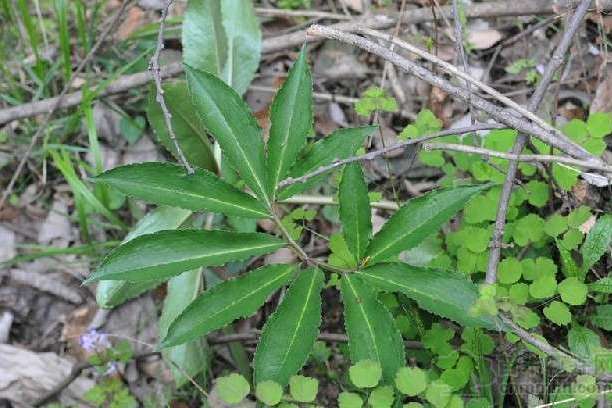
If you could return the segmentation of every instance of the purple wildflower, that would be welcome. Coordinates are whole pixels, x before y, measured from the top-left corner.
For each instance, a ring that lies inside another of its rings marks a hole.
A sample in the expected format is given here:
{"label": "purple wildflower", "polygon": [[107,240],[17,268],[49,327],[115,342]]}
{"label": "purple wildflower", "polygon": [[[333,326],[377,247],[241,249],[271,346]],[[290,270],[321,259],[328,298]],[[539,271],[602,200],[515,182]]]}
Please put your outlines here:
{"label": "purple wildflower", "polygon": [[118,373],[118,366],[116,362],[112,361],[107,364],[107,368],[104,374],[106,376],[111,376],[117,373]]}
{"label": "purple wildflower", "polygon": [[91,329],[81,335],[79,339],[79,342],[82,348],[89,353],[102,352],[111,347],[112,346],[109,339],[107,334],[98,332],[96,329]]}

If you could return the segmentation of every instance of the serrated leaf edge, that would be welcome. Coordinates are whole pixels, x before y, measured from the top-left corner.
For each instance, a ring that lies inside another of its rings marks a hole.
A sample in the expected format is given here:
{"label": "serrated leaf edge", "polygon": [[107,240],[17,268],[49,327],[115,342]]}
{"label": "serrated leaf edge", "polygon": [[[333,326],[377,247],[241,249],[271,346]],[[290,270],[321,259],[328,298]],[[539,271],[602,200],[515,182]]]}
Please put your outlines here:
{"label": "serrated leaf edge", "polygon": [[[210,196],[203,196],[191,193],[184,190],[176,190],[169,188],[164,188],[156,187],[156,189],[170,193],[179,194],[199,199],[209,200],[219,204],[232,207],[266,218],[272,217],[263,207],[261,213],[251,208],[241,206],[233,202],[227,201],[222,201]],[[118,169],[134,168],[139,167],[143,168],[153,164],[158,165],[161,167],[176,168],[181,166],[168,163],[158,162],[143,162],[116,167],[107,171],[92,179],[93,181],[102,183],[118,189],[120,189],[104,178],[111,174]],[[253,196],[236,188],[230,184],[225,182],[213,173],[205,169],[199,168],[195,168],[196,173],[201,172],[206,177],[211,177],[212,182],[223,186],[224,188],[233,189],[235,193],[243,194],[248,199],[257,200]],[[147,201],[139,197],[128,191],[121,191],[125,194],[140,200]],[[191,210],[195,210],[192,208],[188,208],[175,205],[177,207]],[[197,210],[208,210],[203,207]],[[127,184],[126,182],[120,181],[121,184]],[[190,177],[186,172],[185,177]]]}
{"label": "serrated leaf edge", "polygon": [[[316,282],[321,277],[321,273],[318,269],[314,274],[313,272],[307,297],[305,301],[295,330],[289,343],[288,351],[283,358],[281,366],[284,365],[288,356],[292,346],[295,341],[297,333],[304,316],[310,298],[315,291],[313,290]],[[278,320],[278,308],[268,319],[262,330],[262,335],[260,338],[260,344],[266,341],[267,334],[276,335],[276,333],[271,333],[266,329],[271,325],[273,321]],[[319,319],[312,337],[311,335],[313,345],[316,340],[320,325],[322,320],[321,317],[321,306],[320,291],[322,288],[324,281],[323,277],[319,290],[315,292],[319,294]],[[257,367],[258,355],[259,355],[256,350],[254,357],[254,366]],[[306,354],[300,366],[303,367],[307,360],[310,354]],[[288,290],[292,290],[290,286]]]}
{"label": "serrated leaf edge", "polygon": [[[238,303],[249,297],[253,296],[257,293],[271,286],[284,279],[294,271],[294,267],[291,265],[286,265],[285,271],[277,274],[275,278],[268,281],[264,284],[238,299],[234,299],[231,303],[216,313],[217,315],[225,311],[229,308],[234,306]],[[192,338],[204,336],[219,328],[214,328],[195,336],[186,336],[172,343],[167,343],[166,341],[168,334],[162,341],[159,348],[166,348],[185,343],[192,339]],[[209,296],[223,289],[223,284],[235,281],[242,277],[238,277],[236,278],[227,280],[202,293],[200,296],[210,295]],[[172,332],[173,327],[179,318],[195,307],[195,300],[188,305],[170,325],[168,329],[168,333]],[[258,307],[255,311],[242,313],[238,315],[232,321],[240,318],[244,318],[250,316],[258,310]],[[210,314],[207,319],[211,319]],[[188,339],[184,340],[185,337]]]}
{"label": "serrated leaf edge", "polygon": [[[249,158],[238,139],[236,138],[234,130],[229,124],[223,114],[218,108],[216,103],[210,103],[215,110],[217,115],[221,118],[224,123],[225,127],[231,130],[229,133],[234,140],[235,144],[239,150],[244,161],[247,165],[251,173],[252,178],[254,179],[262,195],[262,198],[268,207],[271,207],[271,201],[264,180],[261,180]],[[236,93],[233,89],[220,79],[209,73],[190,66],[185,63],[185,67],[192,72],[192,76],[194,71],[199,72],[212,77],[221,82],[224,86],[229,88],[232,92]],[[257,123],[249,112],[248,114],[249,120],[255,127],[261,131],[261,127]],[[261,176],[265,177],[265,173]],[[201,85],[200,88],[204,88]],[[243,104],[242,99],[240,100]],[[220,147],[221,143],[219,143]],[[264,162],[265,164],[265,157]]]}
{"label": "serrated leaf edge", "polygon": [[[108,276],[100,276],[99,270],[113,257],[118,255],[115,253],[124,247],[136,245],[140,240],[149,239],[154,235],[167,235],[178,231],[183,232],[190,231],[199,232],[203,232],[202,230],[187,229],[183,230],[164,230],[149,234],[145,234],[137,237],[123,244],[106,256],[96,271],[83,282],[84,285],[100,280],[122,280],[131,281],[125,278],[113,279],[115,273]],[[271,242],[265,245],[257,246],[253,246],[232,251],[224,251],[216,253],[207,254],[205,258],[226,254],[239,254],[242,252],[249,252],[255,249],[261,249],[268,248],[272,249],[279,248],[285,245],[284,241],[279,240],[276,242]],[[272,237],[267,234],[259,233],[241,233],[233,232],[230,234],[239,235],[256,235]],[[161,267],[169,265],[177,262],[158,263],[155,267]],[[241,261],[251,256],[247,253],[243,257],[234,259],[234,261]],[[220,266],[230,261],[226,261],[219,264],[208,264],[205,266]],[[228,231],[213,230],[207,232],[226,232]],[[133,271],[137,271],[148,268],[140,268],[138,269],[133,269]],[[195,257],[189,259],[196,259],[202,257]],[[156,280],[154,279],[146,279],[149,280]]]}
{"label": "serrated leaf edge", "polygon": [[[296,100],[303,81],[309,81],[311,85],[309,91],[309,95],[312,103],[312,81],[310,71],[306,61],[305,50],[304,47],[298,59],[291,69],[290,68],[289,77],[290,77],[293,70],[298,68],[298,63],[305,66],[302,74],[299,79],[295,84],[293,88],[289,89],[284,86],[279,90],[275,97],[271,107],[271,112],[275,111],[276,107],[280,102],[278,98],[285,89],[293,91],[290,95],[292,101]],[[285,152],[287,148],[291,129],[291,125],[297,114],[303,114],[303,112],[296,112],[294,108],[291,113],[291,116],[285,129],[284,136],[282,137],[281,150],[278,155],[281,159],[273,174],[269,174],[269,175],[273,190],[276,191],[278,184],[290,169],[292,164],[285,168],[285,174],[280,173],[283,168],[282,162],[285,158]],[[309,122],[311,128],[313,123],[312,110],[312,106],[310,106],[310,118]],[[273,122],[271,126],[275,126]]]}
{"label": "serrated leaf edge", "polygon": [[[421,296],[431,298],[431,296],[425,292],[416,290],[414,288],[401,284],[394,280],[388,280],[386,282],[391,282],[399,287],[402,287],[409,291],[417,294]],[[429,308],[422,306],[419,300],[415,299],[419,305],[424,309],[440,317],[451,320],[459,324],[462,324],[454,319],[447,316],[442,315],[434,311]],[[366,273],[367,269],[358,272],[358,274],[362,276],[366,276],[371,279],[374,279],[380,281],[386,281],[381,277],[377,276]],[[383,292],[390,293],[394,293],[392,291],[381,289],[377,287],[378,291]],[[478,316],[475,317],[469,316],[474,319],[478,319]],[[410,297],[409,295],[402,291],[406,296]],[[496,319],[495,323],[499,323]],[[501,329],[500,327],[497,328]],[[454,305],[451,306],[454,307]]]}
{"label": "serrated leaf edge", "polygon": [[[366,249],[366,255],[370,258],[372,262],[375,262],[376,257],[388,250],[388,249],[404,239],[406,236],[401,236],[390,242],[388,245],[387,245],[380,249],[375,253],[371,254]],[[414,232],[424,227],[428,221],[424,220],[423,222],[413,229]],[[481,188],[475,189],[474,194],[485,189],[489,185],[482,185],[484,186],[478,186]],[[398,211],[399,212],[403,208],[411,203],[412,199],[403,205]],[[425,195],[420,197],[415,198],[414,200],[422,199],[426,199],[429,195]],[[376,239],[376,235],[370,240],[370,246],[374,243]],[[439,193],[441,190],[437,190],[433,193]],[[383,231],[384,225],[380,232],[379,233]],[[471,197],[466,200],[469,201]],[[470,187],[476,187],[475,185]],[[448,190],[447,188],[442,190]],[[390,219],[388,222],[392,220]]]}

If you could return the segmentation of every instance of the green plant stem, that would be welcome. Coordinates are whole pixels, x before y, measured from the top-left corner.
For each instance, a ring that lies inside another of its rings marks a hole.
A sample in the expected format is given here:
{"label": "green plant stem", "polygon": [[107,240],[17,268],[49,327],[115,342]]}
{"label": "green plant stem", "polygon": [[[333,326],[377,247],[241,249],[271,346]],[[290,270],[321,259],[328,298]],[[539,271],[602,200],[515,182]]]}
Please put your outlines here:
{"label": "green plant stem", "polygon": [[284,238],[289,244],[292,248],[300,260],[308,264],[314,265],[319,267],[324,270],[331,272],[344,274],[343,273],[351,272],[350,271],[342,269],[321,261],[319,261],[310,257],[306,253],[301,247],[291,236],[284,226],[281,221],[275,213],[273,219],[275,223],[281,232],[281,234]]}
{"label": "green plant stem", "polygon": [[[302,204],[325,205],[338,205],[338,201],[330,196],[308,195],[295,195],[291,197],[281,201],[280,203],[285,204]],[[371,207],[376,208],[395,211],[400,207],[394,202],[386,200],[382,200],[380,201],[375,201],[370,203]]]}

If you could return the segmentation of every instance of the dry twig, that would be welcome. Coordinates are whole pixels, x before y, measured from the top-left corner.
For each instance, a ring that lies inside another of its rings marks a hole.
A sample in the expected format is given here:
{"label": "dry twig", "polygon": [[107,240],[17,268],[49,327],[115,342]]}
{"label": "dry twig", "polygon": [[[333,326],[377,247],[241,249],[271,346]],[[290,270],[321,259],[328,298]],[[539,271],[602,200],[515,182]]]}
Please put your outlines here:
{"label": "dry twig", "polygon": [[[565,31],[547,66],[537,87],[529,101],[528,109],[533,112],[537,110],[544,97],[546,91],[553,78],[554,74],[562,64],[566,54],[571,46],[572,40],[589,8],[592,0],[582,0],[580,4],[571,18]],[[518,168],[518,160],[510,160],[506,176],[502,189],[500,197],[493,235],[490,246],[490,252],[485,281],[490,284],[495,284],[497,276],[497,267],[500,259],[502,242],[505,228],[505,224],[514,180],[516,176]],[[512,149],[511,154],[517,156],[521,154],[529,139],[528,134],[521,134],[517,139]]]}
{"label": "dry twig", "polygon": [[[438,87],[448,93],[467,101],[470,94],[463,88],[457,87],[449,81],[434,74],[425,68],[371,41],[359,36],[318,25],[312,25],[308,31],[311,35],[333,39],[356,46],[391,62],[405,71],[414,75],[418,78]],[[551,132],[535,123],[526,121],[522,118],[516,116],[514,112],[501,108],[476,95],[472,95],[472,102],[475,107],[487,113],[492,117],[508,126],[524,133],[531,134],[548,144],[571,156],[596,163],[601,164],[601,160],[591,154],[582,147],[557,132]]]}
{"label": "dry twig", "polygon": [[[469,75],[468,63],[467,60],[463,40],[463,32],[459,10],[458,0],[453,0],[453,9],[454,29],[456,45],[457,50],[463,66],[463,72]],[[471,124],[474,124],[474,120],[472,112],[471,93],[471,86],[469,81],[465,80],[466,88],[469,94],[468,103],[468,112],[470,119]]]}
{"label": "dry twig", "polygon": [[394,144],[378,150],[372,151],[362,155],[350,157],[346,159],[336,161],[330,164],[317,169],[300,177],[292,178],[287,178],[279,183],[279,189],[297,183],[303,183],[314,177],[328,172],[349,163],[360,161],[369,161],[388,153],[392,152],[396,150],[403,149],[408,146],[418,144],[437,138],[452,135],[456,135],[491,129],[502,128],[502,126],[494,124],[480,124],[464,128],[448,129],[418,138],[408,140],[404,142]]}
{"label": "dry twig", "polygon": [[149,66],[149,69],[154,80],[156,88],[156,100],[160,105],[169,136],[177,152],[179,160],[186,169],[189,174],[193,174],[194,170],[193,169],[187,160],[179,144],[173,128],[171,118],[172,116],[165,102],[164,93],[160,72],[159,59],[161,51],[164,46],[164,40],[163,36],[165,23],[169,9],[174,0],[168,0],[162,10],[160,20],[157,41],[157,45]]}
{"label": "dry twig", "polygon": [[[509,6],[506,1],[474,4],[466,9],[465,14],[467,18],[530,15],[546,15],[555,13],[554,4],[547,0],[516,0]],[[60,98],[58,108],[65,108],[78,105],[82,98],[82,92],[74,92],[61,98],[54,97],[35,102],[31,102],[0,110],[0,125],[16,120],[30,117],[50,111]],[[357,32],[364,29],[382,30],[393,27],[398,22],[398,14],[377,14],[329,26],[335,29],[350,32]],[[300,45],[307,40],[317,42],[318,38],[307,38],[306,31],[302,30],[294,33],[263,39],[262,53],[272,53]],[[111,83],[103,92],[99,93],[96,97],[102,97],[124,92],[130,89],[145,85],[152,80],[150,73],[147,71],[124,76]],[[431,9],[421,8],[404,14],[401,19],[402,24],[413,24],[433,20]],[[181,63],[173,63],[161,68],[160,77],[165,78],[178,75],[184,71]],[[607,0],[601,3],[602,12],[612,10],[612,0]],[[557,7],[571,7],[571,0],[558,1]],[[447,7],[440,7],[441,11],[451,16],[451,9]]]}
{"label": "dry twig", "polygon": [[[390,38],[386,35],[377,31],[368,29],[362,29],[358,32],[377,38],[386,38],[402,48],[432,63],[437,65],[447,72],[466,81],[466,83],[470,84],[483,91],[494,99],[514,110],[519,114],[532,121],[542,128],[557,135],[564,137],[562,133],[535,114],[493,88],[486,84],[472,77],[469,73],[459,70],[454,66],[427,52],[402,40],[395,38]],[[471,105],[472,94],[470,89],[466,88],[468,91],[468,99]]]}

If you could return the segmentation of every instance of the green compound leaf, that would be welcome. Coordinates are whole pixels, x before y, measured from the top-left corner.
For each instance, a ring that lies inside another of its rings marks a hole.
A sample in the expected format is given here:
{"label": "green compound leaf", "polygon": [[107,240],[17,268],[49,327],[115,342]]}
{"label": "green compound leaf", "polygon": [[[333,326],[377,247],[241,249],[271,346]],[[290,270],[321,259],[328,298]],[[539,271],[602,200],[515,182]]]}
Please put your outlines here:
{"label": "green compound leaf", "polygon": [[369,264],[388,260],[405,250],[415,247],[428,236],[437,232],[441,226],[451,219],[458,211],[462,209],[472,197],[490,187],[489,185],[480,185],[478,186],[465,186],[453,188],[440,189],[421,197],[410,200],[405,204],[387,221],[383,227],[372,239],[366,251],[366,256]]}
{"label": "green compound leaf", "polygon": [[540,319],[538,315],[530,309],[526,307],[522,306],[516,306],[510,309],[510,310],[514,319],[518,325],[526,329],[531,329],[539,325]]}
{"label": "green compound leaf", "polygon": [[300,375],[295,375],[291,377],[289,384],[290,393],[294,400],[306,403],[314,401],[318,392],[318,380],[314,378],[311,378]]}
{"label": "green compound leaf", "polygon": [[267,182],[262,131],[246,104],[234,90],[212,74],[187,66],[185,68],[190,93],[194,104],[201,116],[204,124],[219,143],[227,159],[248,185],[264,203],[266,207],[270,207],[271,197]]}
{"label": "green compound leaf", "polygon": [[589,133],[587,125],[585,122],[579,119],[573,119],[567,123],[562,129],[563,133],[576,142],[581,143],[587,138]]}
{"label": "green compound leaf", "polygon": [[352,163],[345,166],[339,188],[339,214],[342,225],[342,231],[346,242],[350,251],[356,259],[361,260],[364,255],[372,234],[371,211],[368,195],[368,188],[361,167],[358,163]]}
{"label": "green compound leaf", "polygon": [[359,388],[372,388],[377,386],[382,377],[382,368],[378,362],[371,360],[361,360],[349,368],[349,378],[354,385]]}
{"label": "green compound leaf", "polygon": [[447,384],[440,380],[435,380],[430,383],[425,393],[425,399],[432,404],[433,407],[438,408],[442,408],[447,406],[450,401],[452,394],[452,388]]}
{"label": "green compound leaf", "polygon": [[592,266],[609,250],[612,243],[612,215],[604,215],[598,219],[596,223],[590,230],[580,251],[582,255],[583,262],[582,267],[582,277],[584,278]]}
{"label": "green compound leaf", "polygon": [[[366,137],[372,134],[378,128],[375,126],[366,126],[356,128],[340,129],[304,149],[296,163],[289,172],[289,176],[294,178],[303,176],[335,161],[345,159],[353,155],[362,145]],[[311,188],[326,178],[329,174],[324,174],[312,178],[303,183],[296,183],[285,188],[279,192],[279,199],[285,199]]]}
{"label": "green compound leaf", "polygon": [[281,401],[283,394],[283,387],[279,384],[273,381],[269,380],[258,383],[256,387],[256,396],[258,400],[262,402],[268,406],[273,406],[277,405]]}
{"label": "green compound leaf", "polygon": [[517,282],[521,278],[522,272],[522,264],[518,259],[514,258],[507,258],[502,260],[499,264],[498,269],[498,279],[500,283],[505,284],[511,284]]}
{"label": "green compound leaf", "polygon": [[426,372],[417,367],[412,368],[410,367],[402,367],[397,372],[395,378],[395,384],[397,388],[402,394],[410,396],[415,396],[423,392],[427,388],[428,380]]}
{"label": "green compound leaf", "polygon": [[363,401],[359,394],[343,391],[345,392],[341,392],[338,398],[338,404],[339,408],[361,408],[363,405]]}
{"label": "green compound leaf", "polygon": [[238,404],[250,393],[250,387],[248,381],[240,374],[233,373],[228,376],[218,378],[216,385],[219,396],[223,401],[229,404]]}
{"label": "green compound leaf", "polygon": [[377,110],[389,112],[396,112],[398,109],[397,101],[388,95],[385,90],[379,87],[369,87],[362,95],[355,105],[355,110],[358,115],[367,117],[372,113]]}
{"label": "green compound leaf", "polygon": [[527,193],[527,199],[530,204],[536,207],[543,207],[548,202],[549,196],[549,188],[548,184],[540,181],[533,180],[529,182],[524,186]]}
{"label": "green compound leaf", "polygon": [[287,174],[290,168],[295,162],[300,151],[306,143],[306,138],[312,127],[312,81],[306,57],[306,51],[305,46],[289,72],[287,79],[277,94],[272,105],[270,116],[271,125],[268,146],[268,157],[267,164],[269,181],[271,190],[276,190],[276,186]]}
{"label": "green compound leaf", "polygon": [[566,232],[565,232],[562,239],[557,241],[559,246],[560,246],[567,251],[571,251],[578,248],[584,237],[581,231],[574,229],[570,229]]}
{"label": "green compound leaf", "polygon": [[540,241],[544,236],[544,227],[545,221],[536,214],[531,213],[515,222],[512,235],[515,242],[520,246],[525,246],[530,243],[534,243]]}
{"label": "green compound leaf", "polygon": [[294,267],[290,265],[270,265],[258,269],[238,278],[226,281],[199,295],[178,317],[169,327],[168,334],[161,344],[163,348],[183,343],[207,334],[214,330],[221,328],[238,318],[249,316],[254,313],[263,304],[270,294],[286,284],[290,279],[294,271]]}
{"label": "green compound leaf", "polygon": [[550,320],[554,323],[560,326],[566,325],[570,323],[572,315],[568,307],[564,303],[557,301],[553,301],[546,307],[543,310],[544,315]]}
{"label": "green compound leaf", "polygon": [[[159,322],[159,330],[160,338],[165,337],[171,323],[196,297],[200,291],[202,272],[197,269],[172,278],[168,281],[167,292]],[[198,338],[196,340],[163,350],[162,355],[172,372],[177,388],[187,383],[190,377],[194,377],[206,368],[208,363],[208,346]]]}
{"label": "green compound leaf", "polygon": [[312,268],[301,272],[297,279],[292,283],[282,302],[276,311],[268,320],[263,330],[262,335],[255,354],[254,362],[255,378],[257,382],[271,380],[283,385],[287,385],[291,376],[295,374],[305,363],[316,340],[321,319],[321,300],[320,293],[324,285],[324,274],[318,269]]}
{"label": "green compound leaf", "polygon": [[464,246],[470,251],[477,254],[482,253],[488,250],[490,241],[492,236],[492,232],[488,229],[469,226],[466,226],[456,233],[460,236],[457,237],[461,239],[460,245]]}
{"label": "green compound leaf", "polygon": [[219,266],[231,261],[238,261],[253,256],[261,255],[272,252],[284,246],[284,242],[270,235],[258,233],[240,233],[221,231],[183,230],[162,231],[138,237],[120,246],[111,252],[102,262],[94,274],[87,279],[86,283],[101,280],[124,280],[133,281],[162,280],[202,266]]}
{"label": "green compound leaf", "polygon": [[589,207],[583,205],[571,212],[568,216],[568,225],[573,228],[579,228],[589,219],[591,215],[591,211]]}
{"label": "green compound leaf", "polygon": [[[98,283],[96,290],[96,300],[100,307],[110,309],[118,306],[124,303],[124,302],[158,286],[162,281],[157,280],[138,282],[130,282],[122,280],[103,280]],[[184,209],[169,207],[159,207],[143,217],[129,234],[124,238],[123,243],[127,242],[139,236],[156,232],[162,230],[168,230],[177,228],[186,221],[192,212]]]}
{"label": "green compound leaf", "polygon": [[376,408],[391,408],[394,401],[394,392],[393,387],[389,386],[380,386],[373,390],[370,394],[368,399],[368,403],[371,407]]}
{"label": "green compound leaf", "polygon": [[590,115],[587,121],[587,126],[589,133],[592,137],[601,139],[611,133],[612,133],[612,115],[609,113],[597,112]]}
{"label": "green compound leaf", "polygon": [[544,228],[544,232],[549,236],[555,238],[566,231],[568,227],[567,217],[562,216],[558,214],[554,214],[548,218],[545,222]]}
{"label": "green compound leaf", "polygon": [[346,331],[348,335],[351,361],[355,364],[363,360],[371,360],[379,363],[382,368],[384,381],[390,384],[393,380],[397,369],[404,364],[404,347],[401,335],[395,325],[392,315],[377,298],[376,293],[372,290],[362,280],[351,274],[344,276],[341,281],[341,293],[344,306],[344,312]]}
{"label": "green compound leaf", "polygon": [[550,274],[543,274],[535,279],[529,286],[529,292],[532,297],[537,299],[541,299],[548,298],[554,295],[557,289],[557,282],[555,276]]}
{"label": "green compound leaf", "polygon": [[464,388],[470,380],[474,367],[471,358],[464,355],[459,358],[455,368],[451,368],[444,370],[440,376],[440,379],[445,383],[451,386],[453,391],[458,391]]}
{"label": "green compound leaf", "polygon": [[557,267],[551,258],[539,257],[535,259],[530,258],[526,258],[521,261],[523,272],[523,279],[533,281],[539,277],[547,275],[554,277],[557,272]]}
{"label": "green compound leaf", "polygon": [[467,223],[474,224],[478,224],[487,221],[494,221],[496,217],[496,212],[498,199],[491,194],[482,194],[475,197],[469,201],[464,210],[464,219]]}
{"label": "green compound leaf", "polygon": [[402,263],[383,263],[368,268],[358,273],[358,276],[378,289],[391,292],[400,292],[413,299],[424,309],[430,312],[455,321],[465,326],[474,326],[495,329],[500,328],[498,320],[489,316],[471,316],[470,311],[478,299],[479,295],[477,287],[462,276],[439,270],[413,267]]}
{"label": "green compound leaf", "polygon": [[271,217],[257,199],[235,188],[207,170],[196,169],[194,174],[187,174],[182,166],[165,163],[149,162],[118,167],[101,174],[95,180],[110,186],[130,196],[144,200],[151,203],[174,206],[195,211],[209,211],[244,217],[254,218]]}
{"label": "green compound leaf", "polygon": [[552,173],[553,177],[561,189],[565,191],[570,191],[577,182],[578,180],[579,172],[576,170],[567,166],[555,163],[554,163],[552,167]]}
{"label": "green compound leaf", "polygon": [[587,285],[581,282],[575,277],[569,277],[562,281],[558,286],[558,290],[560,294],[563,301],[571,305],[581,305],[586,302],[586,298],[588,291]]}
{"label": "green compound leaf", "polygon": [[511,285],[509,289],[509,293],[508,293],[510,301],[516,304],[523,305],[528,302],[529,292],[529,286],[524,283],[518,283]]}
{"label": "green compound leaf", "polygon": [[[171,124],[178,143],[188,162],[197,167],[210,170],[214,170],[215,162],[206,129],[203,124],[191,101],[185,81],[165,84],[163,87],[166,104],[171,115]],[[156,136],[160,143],[178,160],[179,156],[175,146],[169,135],[168,131],[160,104],[155,99],[155,92],[151,92],[146,109],[147,117]]]}

